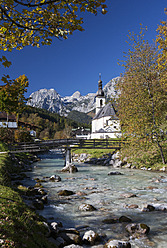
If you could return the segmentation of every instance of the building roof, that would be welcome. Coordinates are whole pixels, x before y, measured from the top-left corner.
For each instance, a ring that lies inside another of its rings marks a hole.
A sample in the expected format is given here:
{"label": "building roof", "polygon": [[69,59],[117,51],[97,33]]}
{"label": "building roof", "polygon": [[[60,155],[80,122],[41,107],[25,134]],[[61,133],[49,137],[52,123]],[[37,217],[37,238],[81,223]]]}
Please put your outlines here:
{"label": "building roof", "polygon": [[97,96],[104,97],[104,92],[102,88],[102,85],[101,76],[98,82],[98,91],[96,96],[99,97]]}
{"label": "building roof", "polygon": [[[0,112],[0,120],[7,120],[7,113],[3,112]],[[15,115],[11,114],[8,115],[8,120],[11,121],[16,121]]]}
{"label": "building roof", "polygon": [[106,104],[103,108],[100,109],[98,113],[97,113],[93,119],[93,120],[102,118],[103,117],[111,116],[111,119],[114,120],[118,120],[118,118],[116,114],[116,111],[112,103],[110,103]]}

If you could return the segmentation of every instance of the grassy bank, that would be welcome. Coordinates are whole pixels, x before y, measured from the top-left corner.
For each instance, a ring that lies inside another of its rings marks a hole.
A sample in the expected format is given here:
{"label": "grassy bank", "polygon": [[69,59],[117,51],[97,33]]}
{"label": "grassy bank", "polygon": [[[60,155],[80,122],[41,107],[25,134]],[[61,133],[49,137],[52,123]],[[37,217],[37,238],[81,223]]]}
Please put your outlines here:
{"label": "grassy bank", "polygon": [[[136,149],[133,147],[129,148],[126,144],[126,146],[122,148],[124,149],[119,151],[121,156],[123,150],[123,157],[119,159],[123,159],[126,157],[128,163],[132,164],[132,166],[134,166],[139,169],[145,167],[146,169],[150,169],[150,168],[155,171],[157,171],[162,170],[167,171],[167,142],[165,141],[161,143],[161,144],[166,162],[166,164],[163,164],[162,161],[160,151],[155,143],[146,148],[144,147],[140,147],[140,149]],[[115,149],[78,149],[74,147],[73,149],[72,147],[72,154],[76,154],[79,155],[84,153],[89,154],[90,159],[91,158],[101,158],[110,153],[113,154],[115,151]]]}
{"label": "grassy bank", "polygon": [[[79,155],[83,153],[89,154],[90,156],[90,158],[101,158],[107,154],[111,153],[111,154],[115,152],[117,150],[115,149],[110,148],[108,149],[88,149],[84,148],[84,146],[90,146],[88,145],[87,145],[87,141],[89,144],[89,140],[84,140],[85,144],[84,143],[83,148],[84,149],[78,149],[74,147],[72,149],[72,153],[78,154]],[[112,138],[114,139],[110,139],[109,141],[118,142],[120,141],[120,138]],[[105,142],[105,141],[103,138],[102,140],[98,139],[98,141],[100,141]],[[98,145],[101,146],[101,144]],[[92,146],[91,144],[90,147]]]}
{"label": "grassy bank", "polygon": [[[11,173],[20,173],[17,167],[13,165],[8,155],[0,155],[0,247],[15,247],[19,248],[23,247],[32,248],[46,248],[57,247],[49,242],[46,236],[48,230],[44,223],[44,219],[36,214],[35,211],[31,210],[23,201],[21,195],[23,192],[18,190],[18,188],[11,185],[10,176]],[[1,148],[3,149],[3,145],[1,144]]]}
{"label": "grassy bank", "polygon": [[[126,155],[127,154],[128,154],[127,157],[128,160],[134,164],[138,168],[144,167],[149,168],[156,171],[157,170],[161,170],[162,168],[166,168],[167,171],[167,142],[165,139],[165,141],[161,143],[161,144],[166,162],[166,164],[164,164],[163,165],[161,156],[160,151],[155,143],[149,146],[147,149],[141,148],[137,150],[131,149],[131,151],[130,153],[128,148]],[[126,150],[125,151],[126,153]]]}
{"label": "grassy bank", "polygon": [[90,156],[90,158],[100,158],[107,154],[112,153],[116,150],[114,149],[77,149],[73,148],[72,151],[72,153],[78,154],[79,155],[83,153],[89,154]]}

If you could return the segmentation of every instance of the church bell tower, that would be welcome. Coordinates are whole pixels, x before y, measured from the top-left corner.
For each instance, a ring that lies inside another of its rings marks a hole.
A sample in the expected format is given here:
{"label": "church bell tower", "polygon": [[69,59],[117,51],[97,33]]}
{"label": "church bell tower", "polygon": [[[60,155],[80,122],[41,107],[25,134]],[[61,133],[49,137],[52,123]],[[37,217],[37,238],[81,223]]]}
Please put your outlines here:
{"label": "church bell tower", "polygon": [[105,103],[105,99],[104,92],[102,88],[102,85],[101,74],[99,74],[98,89],[98,91],[96,97],[96,113],[95,113],[96,115],[103,106],[104,108]]}

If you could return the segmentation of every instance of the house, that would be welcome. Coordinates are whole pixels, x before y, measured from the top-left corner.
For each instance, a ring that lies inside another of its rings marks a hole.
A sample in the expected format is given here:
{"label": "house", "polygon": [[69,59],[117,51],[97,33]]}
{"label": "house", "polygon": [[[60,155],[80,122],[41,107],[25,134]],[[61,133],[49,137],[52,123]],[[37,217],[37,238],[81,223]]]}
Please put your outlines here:
{"label": "house", "polygon": [[17,123],[15,115],[11,114],[8,114],[4,112],[0,112],[0,127],[6,128],[9,127],[7,128],[17,129],[18,126]]}
{"label": "house", "polygon": [[92,139],[100,139],[113,138],[120,137],[121,135],[120,122],[117,113],[116,109],[115,109],[113,104],[110,102],[106,104],[106,102],[104,92],[102,88],[102,84],[101,77],[98,82],[98,91],[96,97],[96,110],[95,115],[92,121],[92,129],[90,137]]}
{"label": "house", "polygon": [[72,136],[77,138],[80,139],[88,139],[90,135],[90,129],[89,128],[79,127],[75,129],[72,129]]}

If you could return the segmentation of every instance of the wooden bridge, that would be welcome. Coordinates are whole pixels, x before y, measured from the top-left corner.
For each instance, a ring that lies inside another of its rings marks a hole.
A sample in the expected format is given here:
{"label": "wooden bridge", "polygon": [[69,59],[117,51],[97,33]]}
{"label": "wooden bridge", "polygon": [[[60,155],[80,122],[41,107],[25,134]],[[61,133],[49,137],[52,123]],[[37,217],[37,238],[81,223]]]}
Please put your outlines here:
{"label": "wooden bridge", "polygon": [[38,142],[24,143],[16,143],[9,147],[9,153],[33,152],[37,153],[41,152],[45,152],[49,150],[56,149],[61,149],[65,150],[65,166],[70,165],[72,161],[71,156],[71,150],[72,148],[77,149],[115,149],[117,150],[121,148],[121,144],[123,143],[117,140],[97,139],[92,140],[74,139],[57,139],[57,140],[37,141]]}
{"label": "wooden bridge", "polygon": [[9,151],[10,153],[29,152],[42,152],[53,149],[69,149],[73,148],[78,149],[120,149],[122,144],[121,141],[116,140],[100,139],[87,140],[79,139],[58,139],[54,140],[40,141],[28,143],[16,143],[9,147]]}

